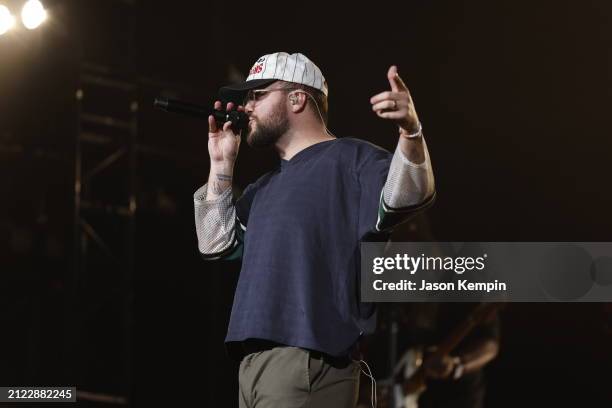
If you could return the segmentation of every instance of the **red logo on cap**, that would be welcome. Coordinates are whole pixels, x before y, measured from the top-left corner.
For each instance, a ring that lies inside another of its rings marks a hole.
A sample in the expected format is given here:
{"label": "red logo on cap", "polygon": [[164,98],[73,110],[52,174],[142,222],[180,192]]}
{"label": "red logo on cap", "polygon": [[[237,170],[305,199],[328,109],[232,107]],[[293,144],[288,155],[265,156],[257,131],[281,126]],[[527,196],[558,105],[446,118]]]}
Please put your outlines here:
{"label": "red logo on cap", "polygon": [[250,71],[250,75],[256,74],[261,72],[263,68],[263,64],[255,64]]}

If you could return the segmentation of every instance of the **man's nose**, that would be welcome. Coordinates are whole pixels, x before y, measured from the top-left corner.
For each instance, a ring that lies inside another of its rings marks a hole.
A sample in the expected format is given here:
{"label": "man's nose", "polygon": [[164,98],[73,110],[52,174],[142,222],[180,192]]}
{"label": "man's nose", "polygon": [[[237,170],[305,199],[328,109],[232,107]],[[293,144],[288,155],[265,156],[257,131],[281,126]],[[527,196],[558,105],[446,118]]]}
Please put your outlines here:
{"label": "man's nose", "polygon": [[247,102],[244,106],[245,113],[249,114],[250,115],[253,111],[254,105],[253,101],[247,101]]}

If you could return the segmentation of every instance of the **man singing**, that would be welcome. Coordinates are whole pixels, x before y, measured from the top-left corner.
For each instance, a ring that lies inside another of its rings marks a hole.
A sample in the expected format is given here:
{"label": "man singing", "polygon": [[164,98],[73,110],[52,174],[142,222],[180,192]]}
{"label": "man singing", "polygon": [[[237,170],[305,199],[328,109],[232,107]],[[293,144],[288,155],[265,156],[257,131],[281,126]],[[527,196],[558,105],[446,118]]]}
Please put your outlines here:
{"label": "man singing", "polygon": [[[250,119],[245,140],[251,147],[273,147],[280,157],[280,166],[249,185],[233,205],[231,185],[242,135],[234,133],[228,121],[219,129],[213,117],[209,116],[209,139],[210,171],[208,183],[195,192],[195,218],[199,249],[205,259],[234,259],[242,256],[242,266],[236,290],[226,341],[230,354],[240,360],[239,379],[239,406],[244,408],[355,407],[357,399],[360,365],[352,358],[360,336],[373,332],[376,323],[374,306],[359,301],[360,241],[384,239],[392,227],[431,204],[435,196],[433,172],[419,120],[409,92],[393,65],[387,70],[390,90],[371,97],[372,110],[382,119],[393,121],[399,128],[398,144],[394,154],[365,141],[349,138],[336,138],[327,131],[327,84],[319,68],[303,54],[278,52],[260,57],[252,68],[246,82],[221,88],[223,98],[244,103],[227,102],[226,110],[237,109],[246,113]],[[222,109],[222,103],[216,100],[214,109]]]}

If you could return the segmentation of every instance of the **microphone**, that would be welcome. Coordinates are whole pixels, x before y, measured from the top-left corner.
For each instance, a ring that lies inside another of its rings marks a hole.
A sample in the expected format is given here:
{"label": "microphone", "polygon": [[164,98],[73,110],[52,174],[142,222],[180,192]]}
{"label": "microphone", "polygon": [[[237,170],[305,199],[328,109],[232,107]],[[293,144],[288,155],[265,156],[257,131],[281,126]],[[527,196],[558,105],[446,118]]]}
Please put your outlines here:
{"label": "microphone", "polygon": [[154,101],[154,107],[161,109],[167,112],[177,113],[207,120],[209,115],[213,115],[216,121],[218,126],[222,127],[225,122],[230,121],[232,122],[232,130],[236,133],[242,130],[246,131],[248,127],[249,118],[247,114],[236,110],[230,111],[207,109],[198,105],[178,100],[158,97]]}

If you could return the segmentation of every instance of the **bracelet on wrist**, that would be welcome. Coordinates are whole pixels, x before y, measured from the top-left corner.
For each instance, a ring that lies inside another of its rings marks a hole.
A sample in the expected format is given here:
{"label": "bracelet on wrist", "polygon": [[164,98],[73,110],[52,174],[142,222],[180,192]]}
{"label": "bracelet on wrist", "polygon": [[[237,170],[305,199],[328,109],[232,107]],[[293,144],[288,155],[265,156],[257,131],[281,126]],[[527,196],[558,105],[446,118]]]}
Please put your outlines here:
{"label": "bracelet on wrist", "polygon": [[422,125],[419,121],[418,125],[418,129],[417,131],[413,133],[409,133],[404,129],[400,127],[399,130],[400,135],[408,139],[417,139],[422,137]]}

